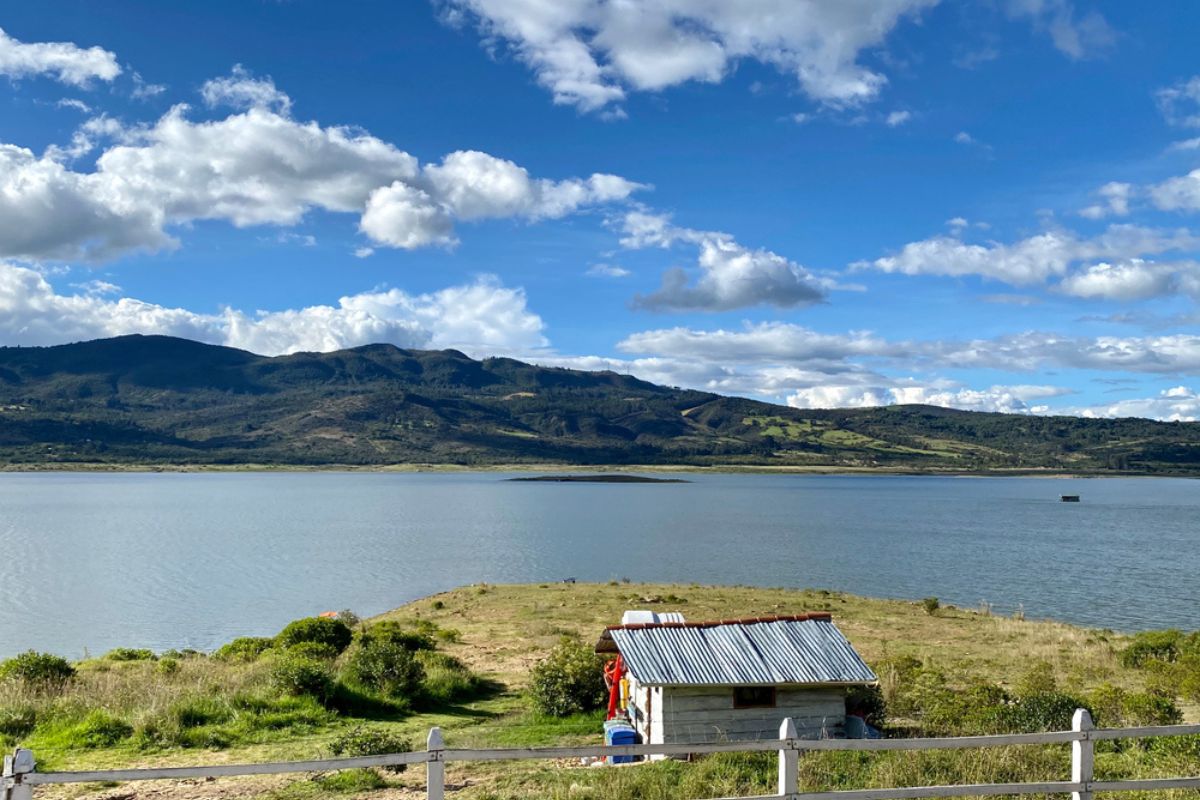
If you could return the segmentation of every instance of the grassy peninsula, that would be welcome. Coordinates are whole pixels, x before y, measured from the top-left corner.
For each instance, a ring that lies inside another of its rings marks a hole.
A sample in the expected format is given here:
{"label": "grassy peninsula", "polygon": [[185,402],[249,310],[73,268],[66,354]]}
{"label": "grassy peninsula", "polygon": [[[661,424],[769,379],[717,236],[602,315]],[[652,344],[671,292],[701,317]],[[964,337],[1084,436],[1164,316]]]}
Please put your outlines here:
{"label": "grassy peninsula", "polygon": [[[882,714],[888,735],[963,734],[1056,728],[1077,702],[1089,706],[1102,726],[1200,720],[1200,636],[1171,632],[1125,635],[1049,622],[993,616],[988,610],[944,607],[932,597],[921,603],[872,599],[824,591],[614,583],[465,587],[408,604],[380,617],[353,625],[352,640],[326,642],[308,620],[269,638],[237,640],[212,654],[120,650],[75,666],[72,679],[40,689],[10,675],[0,681],[0,737],[6,747],[21,742],[35,750],[43,769],[199,763],[326,757],[359,743],[421,747],[429,726],[440,725],[450,746],[503,746],[596,743],[601,725],[598,711],[559,718],[535,714],[526,693],[532,669],[565,640],[588,645],[628,607],[681,611],[692,620],[827,610],[881,677]],[[523,800],[527,798],[679,798],[764,793],[775,778],[770,754],[726,756],[607,770],[562,763],[452,765],[448,779],[463,800]],[[841,789],[904,784],[1062,779],[1070,761],[1065,745],[987,751],[904,754],[818,753],[801,759],[804,786]],[[166,783],[44,790],[47,796],[134,797],[262,797],[271,800],[305,800],[319,796],[409,797],[422,780],[420,768],[401,774],[356,771],[331,775],[240,779],[197,786]],[[1200,766],[1200,737],[1153,743],[1105,745],[1098,755],[1098,772],[1110,777],[1194,774]],[[421,671],[375,670],[382,643],[409,648]],[[296,664],[317,665],[317,678]]]}
{"label": "grassy peninsula", "polygon": [[662,466],[923,473],[1200,475],[1200,424],[983,413],[916,405],[858,409],[805,410],[705,392],[656,385],[626,375],[542,367],[506,358],[472,359],[457,351],[403,350],[390,345],[370,345],[342,351],[272,357],[170,337],[136,335],[50,347],[0,348],[0,469],[139,468],[394,468],[398,466],[529,467]]}

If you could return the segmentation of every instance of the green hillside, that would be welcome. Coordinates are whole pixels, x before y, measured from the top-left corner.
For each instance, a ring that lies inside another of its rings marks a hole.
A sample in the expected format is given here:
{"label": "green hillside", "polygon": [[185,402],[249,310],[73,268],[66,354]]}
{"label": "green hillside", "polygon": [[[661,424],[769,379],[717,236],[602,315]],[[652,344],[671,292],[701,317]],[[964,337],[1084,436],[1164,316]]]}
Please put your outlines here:
{"label": "green hillside", "polygon": [[1200,423],[1164,423],[1138,419],[1104,420],[965,412],[925,406],[838,410],[801,410],[744,399],[654,385],[626,375],[540,367],[505,358],[474,360],[456,351],[408,351],[384,344],[328,353],[269,357],[175,338],[137,335],[45,348],[0,348],[0,462],[11,466],[57,464],[281,465],[496,464],[620,464],[751,465],[806,468],[875,468],[932,471],[1035,470],[1200,474]]}

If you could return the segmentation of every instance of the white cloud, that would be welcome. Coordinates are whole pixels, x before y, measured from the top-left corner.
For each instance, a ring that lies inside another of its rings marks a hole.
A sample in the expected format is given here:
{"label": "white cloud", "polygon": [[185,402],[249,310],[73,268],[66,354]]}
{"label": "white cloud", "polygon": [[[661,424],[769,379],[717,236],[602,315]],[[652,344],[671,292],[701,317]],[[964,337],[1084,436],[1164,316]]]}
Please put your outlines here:
{"label": "white cloud", "polygon": [[270,77],[256,78],[239,63],[233,67],[229,76],[208,80],[201,88],[201,95],[207,105],[211,107],[226,105],[239,109],[260,108],[272,109],[285,116],[289,112],[292,102],[289,96],[278,89]]}
{"label": "white cloud", "polygon": [[888,79],[858,62],[861,53],[882,43],[899,21],[935,4],[937,0],[844,0],[834,3],[817,0],[763,0],[750,5],[693,0],[626,0],[618,4],[601,0],[567,0],[551,3],[516,0],[446,0],[457,21],[469,13],[491,41],[505,41],[534,72],[539,83],[552,91],[555,102],[593,111],[619,104],[629,91],[655,91],[690,81],[719,82],[738,59],[754,59],[791,75],[811,98],[833,105],[857,104],[875,98]]}
{"label": "white cloud", "polygon": [[[134,249],[155,250],[173,245],[169,227],[205,219],[226,220],[239,227],[268,224],[288,226],[298,223],[311,208],[362,215],[359,227],[378,245],[406,248],[453,242],[453,220],[510,217],[530,219],[561,217],[584,206],[621,200],[641,186],[618,176],[596,174],[587,179],[535,180],[514,163],[473,151],[450,153],[441,163],[421,168],[414,156],[359,130],[297,121],[257,104],[244,112],[206,123],[189,120],[186,106],[176,106],[153,125],[134,128],[83,129],[71,145],[36,158],[30,150],[0,144],[0,257],[102,260]],[[99,134],[118,135],[121,142],[100,154],[94,172],[73,172],[58,162],[90,150]],[[227,85],[213,96],[247,99],[253,94]],[[279,104],[262,91],[257,99]]]}
{"label": "white cloud", "polygon": [[1200,137],[1194,137],[1189,139],[1177,141],[1173,143],[1168,147],[1168,151],[1185,151],[1200,150]]}
{"label": "white cloud", "polygon": [[375,252],[374,248],[363,246],[359,246],[353,251],[353,255],[357,258],[363,259],[372,256]]}
{"label": "white cloud", "polygon": [[1192,261],[1173,263],[1158,263],[1141,259],[1131,259],[1117,263],[1100,262],[1067,276],[1059,283],[1058,288],[1066,294],[1085,298],[1130,301],[1177,294],[1184,294],[1200,298],[1200,264]]}
{"label": "white cloud", "polygon": [[73,98],[64,98],[57,101],[55,105],[60,108],[69,108],[86,114],[91,112],[91,107],[86,103],[81,100]]}
{"label": "white cloud", "polygon": [[1176,386],[1162,391],[1157,396],[1146,398],[1126,399],[1111,403],[1064,410],[1064,412],[1091,418],[1115,418],[1136,417],[1171,421],[1194,422],[1200,419],[1200,395],[1194,389],[1184,386]]}
{"label": "white cloud", "polygon": [[65,42],[41,43],[23,43],[11,37],[0,28],[0,75],[15,79],[44,75],[73,86],[86,87],[95,79],[110,82],[122,72],[115,54],[99,47],[81,48],[74,44]]}
{"label": "white cloud", "polygon": [[1160,110],[1165,118],[1170,124],[1188,127],[1200,127],[1200,74],[1157,91],[1155,96]]}
{"label": "white cloud", "polygon": [[961,144],[973,144],[978,142],[970,134],[965,131],[959,131],[954,137],[954,142]]}
{"label": "white cloud", "polygon": [[816,276],[799,264],[766,249],[752,249],[742,245],[726,233],[677,227],[671,224],[668,216],[639,211],[626,213],[621,223],[625,236],[620,240],[623,246],[631,248],[659,247],[667,249],[680,242],[698,248],[699,277],[693,282],[685,269],[674,267],[664,274],[661,287],[653,293],[635,298],[634,305],[641,308],[669,311],[721,311],[760,305],[795,307],[821,302],[832,283]]}
{"label": "white cloud", "polygon": [[902,384],[889,386],[826,385],[800,389],[787,397],[787,405],[797,408],[839,408],[870,407],[900,404],[920,404],[974,411],[1008,413],[1040,413],[1049,409],[1043,404],[1031,404],[1031,401],[1067,395],[1071,391],[1061,387],[1020,385],[1011,386],[997,385],[985,389],[932,387],[921,385]]}
{"label": "white cloud", "polygon": [[152,99],[164,93],[168,88],[164,85],[150,83],[144,80],[140,73],[135,71],[132,76],[134,87],[131,91],[131,98],[144,101]]}
{"label": "white cloud", "polygon": [[1149,188],[1149,193],[1153,203],[1159,209],[1169,211],[1200,211],[1200,169],[1196,169],[1184,176],[1174,177]]}
{"label": "white cloud", "polygon": [[1008,244],[989,242],[985,244],[969,244],[954,236],[939,236],[906,244],[898,254],[852,265],[856,269],[872,268],[885,272],[911,275],[980,276],[1016,285],[1028,285],[1042,283],[1052,278],[1065,276],[1073,264],[1096,259],[1125,260],[1172,251],[1192,249],[1200,246],[1200,239],[1185,230],[1163,230],[1123,224],[1109,226],[1103,233],[1091,238],[1082,238],[1069,230],[1055,229]]}
{"label": "white cloud", "polygon": [[542,319],[528,309],[524,291],[501,286],[494,278],[486,277],[472,283],[416,296],[397,289],[372,291],[341,298],[336,306],[317,305],[293,310],[246,312],[230,308],[214,315],[161,306],[126,297],[111,298],[120,288],[101,280],[82,283],[80,294],[60,294],[38,270],[0,262],[0,339],[12,344],[44,345],[134,333],[172,335],[269,354],[332,350],[379,342],[417,348],[457,348],[476,355],[535,353],[546,346]]}
{"label": "white cloud", "polygon": [[1036,30],[1043,30],[1047,32],[1056,48],[1073,59],[1081,59],[1095,55],[1110,48],[1116,42],[1116,35],[1103,16],[1093,10],[1077,16],[1072,0],[1007,0],[1007,10],[1010,16],[1031,19]]}
{"label": "white cloud", "polygon": [[590,266],[585,274],[592,277],[621,278],[627,277],[632,274],[629,270],[614,264],[598,263]]}
{"label": "white cloud", "polygon": [[1101,219],[1110,215],[1125,216],[1129,214],[1129,203],[1134,190],[1131,184],[1119,182],[1109,182],[1100,188],[1097,192],[1103,202],[1085,208],[1080,211],[1080,215],[1090,219]]}
{"label": "white cloud", "polygon": [[617,344],[617,349],[627,353],[650,354],[679,358],[701,358],[719,363],[741,363],[764,362],[786,363],[837,362],[853,357],[899,356],[906,352],[906,345],[887,342],[866,331],[843,334],[822,334],[798,325],[779,322],[752,324],[739,331],[718,330],[704,331],[680,327],[633,333]]}
{"label": "white cloud", "polygon": [[897,127],[906,123],[913,117],[910,111],[895,111],[888,114],[885,121],[889,127]]}

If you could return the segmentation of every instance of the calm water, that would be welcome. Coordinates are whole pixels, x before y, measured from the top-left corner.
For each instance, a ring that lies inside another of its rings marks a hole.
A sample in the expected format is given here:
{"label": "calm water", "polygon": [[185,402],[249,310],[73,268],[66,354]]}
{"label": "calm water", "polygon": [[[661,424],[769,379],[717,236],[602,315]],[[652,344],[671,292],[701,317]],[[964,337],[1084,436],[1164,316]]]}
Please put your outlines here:
{"label": "calm water", "polygon": [[[1027,614],[1119,629],[1176,626],[1200,629],[1200,482],[1164,479],[1082,480],[713,475],[678,485],[547,484],[506,482],[500,474],[0,474],[0,656],[32,647],[73,656],[117,646],[210,648],[236,635],[269,634],[299,615],[349,607],[366,616],[468,582],[552,581],[568,577],[830,588],[870,595],[915,598],[934,594],[946,602],[976,607],[984,599],[1004,614],[1022,604]],[[1062,493],[1082,494],[1080,505],[1058,502]]]}

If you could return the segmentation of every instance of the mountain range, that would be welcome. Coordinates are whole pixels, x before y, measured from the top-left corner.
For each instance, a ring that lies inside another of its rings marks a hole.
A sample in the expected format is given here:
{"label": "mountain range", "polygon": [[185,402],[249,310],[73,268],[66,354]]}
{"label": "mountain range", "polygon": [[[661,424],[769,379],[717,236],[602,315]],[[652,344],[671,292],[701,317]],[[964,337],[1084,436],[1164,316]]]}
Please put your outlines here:
{"label": "mountain range", "polygon": [[327,353],[302,353],[273,357],[171,337],[133,335],[58,346],[0,348],[0,463],[10,468],[71,464],[373,466],[402,464],[733,465],[947,471],[1065,471],[1089,473],[1200,474],[1200,424],[1129,419],[1113,420],[971,412],[917,405],[831,410],[796,409],[748,399],[655,385],[627,375],[536,366],[507,358],[473,359],[456,350],[420,351],[379,344]]}

